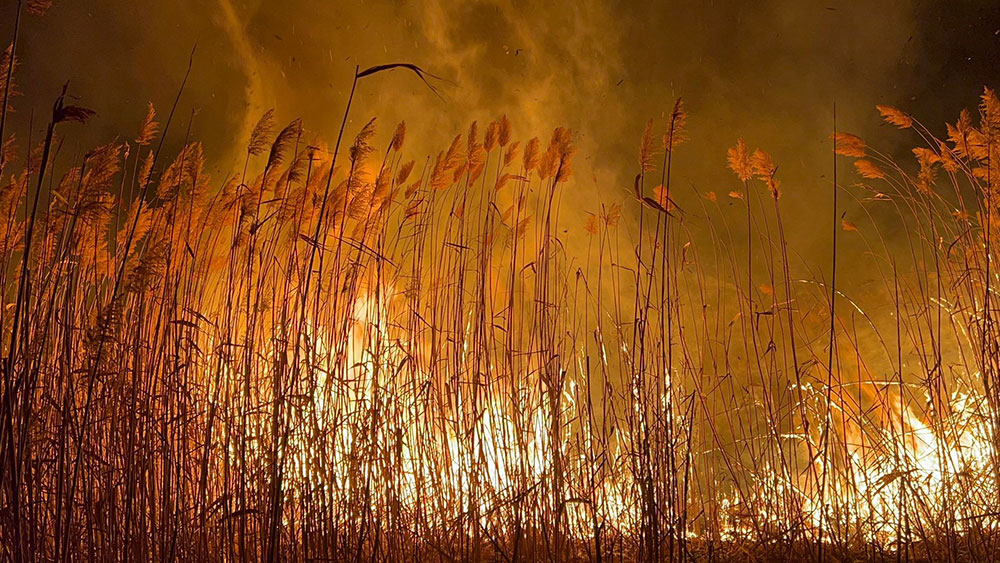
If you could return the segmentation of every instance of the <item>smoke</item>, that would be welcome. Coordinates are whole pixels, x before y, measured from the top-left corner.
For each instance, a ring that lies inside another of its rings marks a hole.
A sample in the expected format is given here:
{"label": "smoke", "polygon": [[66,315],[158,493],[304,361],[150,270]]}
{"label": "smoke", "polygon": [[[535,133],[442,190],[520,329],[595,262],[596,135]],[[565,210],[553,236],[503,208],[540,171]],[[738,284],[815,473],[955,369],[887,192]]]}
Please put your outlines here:
{"label": "smoke", "polygon": [[[996,52],[995,23],[981,13],[952,8],[942,16],[932,6],[894,2],[830,5],[792,0],[643,3],[591,0],[561,3],[528,3],[506,0],[408,2],[401,0],[319,3],[300,0],[133,2],[61,2],[44,19],[31,18],[24,28],[18,111],[43,114],[65,79],[81,104],[97,110],[100,117],[70,141],[81,149],[136,129],[149,99],[165,114],[174,97],[191,48],[197,43],[196,61],[171,134],[179,146],[181,133],[204,141],[214,171],[221,176],[238,167],[250,125],[271,106],[284,121],[302,116],[307,130],[329,140],[336,135],[355,68],[391,62],[412,62],[441,77],[442,101],[410,73],[383,73],[361,82],[347,135],[377,115],[385,137],[404,118],[413,140],[407,149],[416,159],[435,152],[473,120],[484,122],[507,113],[518,137],[542,136],[559,124],[575,131],[579,149],[573,203],[564,216],[564,228],[578,231],[586,212],[628,197],[639,136],[649,116],[662,128],[675,99],[683,95],[690,113],[690,142],[678,152],[674,180],[682,208],[709,190],[724,194],[738,186],[724,166],[725,150],[740,136],[770,152],[778,163],[795,251],[808,258],[827,255],[829,229],[817,229],[815,209],[828,201],[832,163],[829,139],[835,103],[838,129],[853,131],[897,154],[913,141],[879,128],[875,102],[931,112],[932,128],[974,102],[982,84],[954,81],[954,77],[989,78],[990,61],[971,58],[977,53]],[[694,214],[689,219],[695,230],[703,219]],[[957,52],[970,54],[967,60],[954,60]],[[947,92],[935,89],[953,80]],[[35,118],[35,135],[44,120]],[[13,2],[0,10],[7,17]]]}

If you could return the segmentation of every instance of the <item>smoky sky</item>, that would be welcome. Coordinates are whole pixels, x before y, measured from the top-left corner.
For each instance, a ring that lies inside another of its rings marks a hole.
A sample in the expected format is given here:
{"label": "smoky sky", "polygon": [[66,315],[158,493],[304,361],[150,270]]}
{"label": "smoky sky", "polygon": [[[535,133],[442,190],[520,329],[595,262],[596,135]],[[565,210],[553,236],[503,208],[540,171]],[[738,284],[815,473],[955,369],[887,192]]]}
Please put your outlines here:
{"label": "smoky sky", "polygon": [[[723,194],[740,187],[725,167],[725,150],[739,137],[770,152],[779,166],[795,252],[808,259],[828,251],[828,229],[816,229],[818,212],[828,201],[832,160],[829,143],[836,104],[837,128],[858,134],[903,160],[918,138],[882,125],[873,105],[883,102],[911,112],[936,131],[965,107],[973,107],[983,86],[1000,86],[1000,11],[994,2],[812,2],[797,0],[628,2],[410,1],[184,0],[172,2],[59,1],[47,16],[25,20],[17,79],[22,95],[14,101],[22,135],[32,111],[42,117],[65,81],[80,104],[98,111],[93,122],[68,134],[67,147],[83,151],[94,143],[133,135],[150,100],[164,116],[172,103],[193,47],[197,45],[192,72],[170,132],[172,146],[188,138],[202,140],[218,181],[238,166],[249,126],[272,106],[282,122],[301,116],[309,132],[334,141],[355,68],[393,62],[413,62],[439,77],[440,99],[411,74],[383,73],[360,83],[346,134],[350,135],[372,116],[378,117],[384,139],[401,119],[408,123],[410,156],[420,161],[477,120],[483,123],[506,113],[520,138],[546,137],[554,126],[575,130],[579,153],[564,225],[568,232],[578,228],[585,213],[604,203],[626,200],[636,169],[636,147],[646,119],[655,118],[660,129],[676,97],[684,97],[689,113],[689,141],[677,154],[674,181],[679,204],[689,204],[709,190]],[[15,2],[4,0],[0,20],[9,36]],[[40,134],[43,118],[36,116],[35,135]],[[850,182],[850,165],[841,172]]]}

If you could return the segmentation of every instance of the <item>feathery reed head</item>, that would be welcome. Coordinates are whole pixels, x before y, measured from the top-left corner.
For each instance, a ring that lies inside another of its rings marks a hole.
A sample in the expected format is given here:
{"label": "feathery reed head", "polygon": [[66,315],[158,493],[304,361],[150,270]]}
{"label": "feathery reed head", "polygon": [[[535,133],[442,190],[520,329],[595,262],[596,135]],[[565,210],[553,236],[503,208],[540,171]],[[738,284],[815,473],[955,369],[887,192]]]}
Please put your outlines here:
{"label": "feathery reed head", "polygon": [[655,154],[653,142],[653,131],[654,123],[653,119],[649,119],[646,124],[640,142],[639,155],[638,160],[641,171],[646,172],[652,171],[655,167],[654,160]]}
{"label": "feathery reed head", "polygon": [[398,125],[395,131],[391,141],[391,145],[392,149],[396,152],[400,151],[403,145],[405,139],[406,131],[406,125],[405,121],[401,121]]}
{"label": "feathery reed head", "polygon": [[274,110],[269,108],[261,117],[257,122],[252,130],[247,150],[250,155],[256,156],[261,154],[267,149],[269,142],[268,140],[273,133],[274,125],[273,126]]}
{"label": "feathery reed head", "polygon": [[896,126],[901,129],[912,127],[913,123],[913,118],[901,111],[893,107],[885,105],[878,105],[875,106],[886,122]]}
{"label": "feathery reed head", "polygon": [[687,115],[682,98],[678,97],[671,112],[670,120],[668,124],[668,128],[663,137],[663,147],[667,152],[671,152],[688,139],[686,129],[687,119]]}
{"label": "feathery reed head", "polygon": [[147,146],[157,134],[159,125],[155,120],[156,113],[153,105],[150,101],[147,105],[147,112],[140,127],[138,135],[135,139],[135,143],[141,146]]}
{"label": "feathery reed head", "polygon": [[740,137],[735,146],[730,148],[727,153],[728,166],[737,176],[741,181],[746,182],[750,180],[753,176],[753,168],[751,160],[751,155],[748,148],[745,143],[744,139]]}
{"label": "feathery reed head", "polygon": [[838,131],[831,134],[830,137],[835,142],[835,152],[840,155],[861,158],[866,157],[866,142],[861,138],[852,134]]}
{"label": "feathery reed head", "polygon": [[283,162],[285,154],[301,136],[302,132],[302,124],[301,119],[295,119],[279,133],[272,144],[269,154],[266,168],[271,168],[279,165]]}

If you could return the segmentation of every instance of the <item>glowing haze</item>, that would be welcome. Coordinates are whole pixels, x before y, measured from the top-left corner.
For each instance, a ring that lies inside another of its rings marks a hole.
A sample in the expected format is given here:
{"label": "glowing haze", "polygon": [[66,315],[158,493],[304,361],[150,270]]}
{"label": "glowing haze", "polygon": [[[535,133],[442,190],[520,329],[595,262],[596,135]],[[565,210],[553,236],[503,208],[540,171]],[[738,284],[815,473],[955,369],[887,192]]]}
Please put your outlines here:
{"label": "glowing haze", "polygon": [[[688,106],[691,143],[676,165],[677,185],[727,193],[733,181],[721,165],[735,134],[768,150],[780,164],[788,207],[811,210],[828,182],[832,106],[837,103],[839,129],[862,133],[871,144],[909,149],[899,136],[880,137],[874,103],[894,104],[922,117],[933,129],[974,102],[982,86],[996,81],[995,62],[981,57],[1000,50],[1000,18],[985,3],[963,9],[896,2],[858,3],[781,1],[647,2],[582,1],[559,5],[497,1],[364,2],[246,1],[117,2],[100,0],[61,4],[44,19],[27,21],[19,111],[46,110],[64,80],[71,80],[71,92],[99,115],[80,140],[81,147],[131,130],[142,117],[147,100],[166,111],[194,45],[198,46],[191,82],[177,114],[185,125],[192,110],[191,137],[204,141],[210,167],[219,177],[236,168],[249,128],[266,109],[275,108],[280,121],[302,116],[306,128],[328,139],[335,135],[355,67],[399,61],[412,62],[445,79],[436,83],[444,99],[437,98],[410,75],[381,76],[360,89],[348,135],[376,115],[385,135],[403,118],[425,146],[410,146],[411,155],[433,154],[473,120],[487,121],[506,113],[521,136],[541,134],[560,124],[577,132],[580,159],[575,189],[587,196],[565,216],[567,228],[582,226],[584,212],[628,195],[638,134],[649,117],[663,118],[679,95]],[[828,238],[802,213],[788,213],[796,250],[807,256],[828,255]],[[5,4],[0,15],[11,13],[13,2]]]}
{"label": "glowing haze", "polygon": [[[995,94],[1000,15],[894,1],[866,7],[796,1],[637,3],[401,2],[68,2],[22,24],[10,124],[6,177],[2,326],[10,323],[0,424],[3,496],[0,543],[66,560],[84,546],[115,551],[119,532],[137,560],[166,558],[170,536],[184,553],[229,560],[337,553],[341,536],[377,559],[385,538],[391,556],[432,548],[480,561],[533,537],[552,554],[616,548],[657,560],[689,536],[698,550],[800,541],[796,549],[891,550],[929,537],[950,555],[960,539],[977,549],[994,545],[1000,388],[995,257],[999,100]],[[335,164],[322,142],[336,139],[356,69],[402,61],[425,69],[428,84],[404,69],[370,73],[358,85]],[[72,104],[96,110],[96,118],[79,108],[47,114],[66,79]],[[165,123],[194,46],[190,79],[169,126]],[[103,511],[114,534],[92,533]],[[146,147],[160,133],[167,151]],[[147,532],[160,546],[132,541]]]}

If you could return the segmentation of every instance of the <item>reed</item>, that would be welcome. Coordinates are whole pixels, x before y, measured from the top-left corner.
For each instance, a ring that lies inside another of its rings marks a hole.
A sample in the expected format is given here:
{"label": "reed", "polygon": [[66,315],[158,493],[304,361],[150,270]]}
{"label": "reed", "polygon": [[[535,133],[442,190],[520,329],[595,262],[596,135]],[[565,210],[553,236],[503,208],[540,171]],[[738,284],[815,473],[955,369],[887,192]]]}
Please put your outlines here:
{"label": "reed", "polygon": [[[1000,356],[993,260],[998,221],[1000,103],[991,89],[940,136],[903,111],[879,105],[884,120],[921,140],[912,163],[898,163],[856,135],[833,133],[834,171],[851,159],[856,176],[831,183],[832,255],[809,261],[799,256],[782,213],[780,173],[770,155],[739,138],[727,156],[739,218],[726,213],[716,194],[678,188],[671,169],[684,157],[687,113],[678,99],[662,123],[651,119],[640,136],[633,198],[604,190],[581,227],[565,211],[580,204],[573,178],[574,132],[558,127],[547,140],[518,141],[507,116],[471,128],[430,158],[407,149],[415,134],[402,123],[384,135],[377,119],[350,131],[351,103],[390,80],[382,71],[400,69],[429,82],[435,77],[408,63],[358,69],[332,148],[295,119],[280,129],[268,111],[255,126],[234,178],[209,178],[201,146],[170,111],[161,129],[151,104],[131,141],[115,140],[80,156],[61,156],[54,137],[85,125],[93,113],[57,97],[44,139],[22,147],[3,134],[15,69],[16,41],[0,65],[4,88],[0,198],[3,381],[0,420],[0,558],[13,561],[128,560],[263,561],[417,560],[686,561],[785,560],[970,561],[996,558],[1000,481]],[[860,245],[879,283],[862,296],[837,287],[838,238]],[[182,148],[167,155],[167,136]],[[842,214],[845,200],[860,216]]]}

